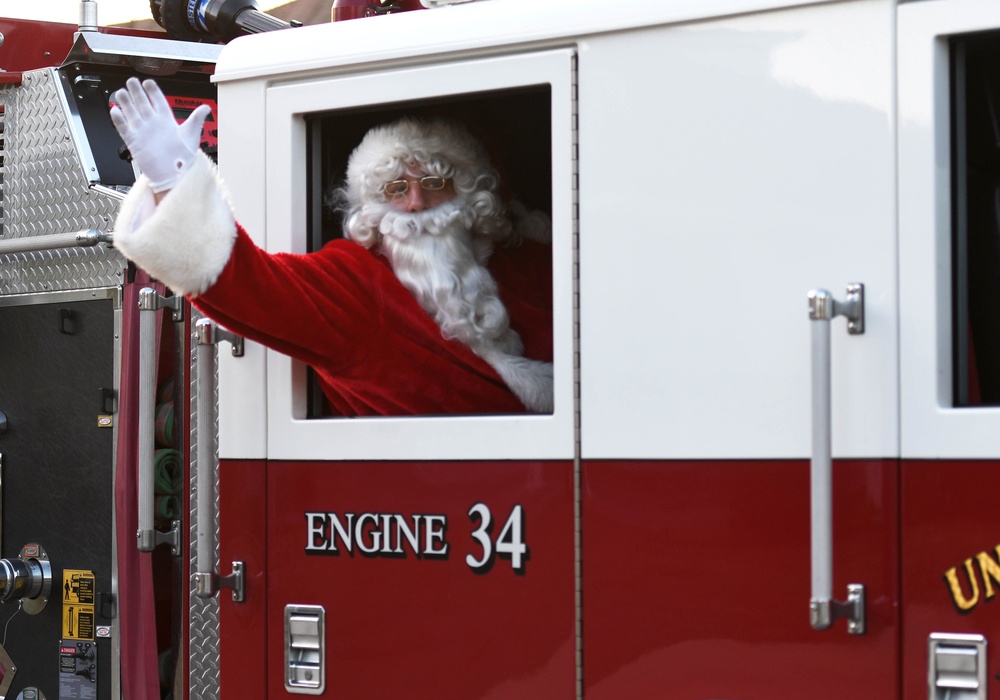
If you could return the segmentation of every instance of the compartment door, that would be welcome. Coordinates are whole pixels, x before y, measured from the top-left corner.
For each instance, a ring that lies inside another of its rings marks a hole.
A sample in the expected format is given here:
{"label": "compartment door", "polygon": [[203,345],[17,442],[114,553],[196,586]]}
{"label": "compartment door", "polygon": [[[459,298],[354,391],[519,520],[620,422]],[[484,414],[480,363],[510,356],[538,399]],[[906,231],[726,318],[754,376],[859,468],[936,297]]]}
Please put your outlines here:
{"label": "compartment door", "polygon": [[[839,2],[593,38],[580,56],[580,219],[584,693],[589,700],[647,697],[696,698],[898,698],[898,560],[897,545],[898,411],[893,67],[894,7],[888,2]],[[851,636],[843,619],[824,632],[810,627],[811,329],[806,292],[823,287],[840,300],[854,281],[866,285],[866,330],[849,336],[844,317],[832,320],[833,598],[845,600],[849,582],[867,586],[867,633]],[[656,78],[637,88],[622,79],[638,66],[655,66]],[[636,114],[656,127],[635,133]],[[608,147],[608,134],[629,134]]]}
{"label": "compartment door", "polygon": [[[90,697],[101,700],[115,697],[117,685],[111,669],[117,642],[111,634],[114,595],[116,591],[113,542],[115,381],[116,341],[118,326],[117,289],[0,297],[0,409],[7,420],[0,434],[2,461],[2,558],[16,560],[25,545],[36,544],[51,566],[52,582],[48,603],[23,607],[16,600],[0,607],[0,622],[8,631],[3,644],[16,670],[7,697],[17,697],[24,689],[37,688],[47,697]],[[63,648],[77,649],[84,653],[92,650],[93,671],[77,663],[70,679],[65,674]]]}

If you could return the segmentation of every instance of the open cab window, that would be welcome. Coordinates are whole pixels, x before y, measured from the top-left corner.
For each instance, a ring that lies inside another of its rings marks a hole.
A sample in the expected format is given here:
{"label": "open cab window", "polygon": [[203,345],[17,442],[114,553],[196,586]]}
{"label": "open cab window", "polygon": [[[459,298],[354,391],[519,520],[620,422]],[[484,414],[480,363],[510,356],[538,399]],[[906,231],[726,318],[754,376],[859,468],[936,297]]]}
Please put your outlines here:
{"label": "open cab window", "polygon": [[955,37],[951,40],[952,196],[953,352],[954,406],[1000,406],[1000,321],[996,301],[1000,296],[1000,35],[999,31]]}
{"label": "open cab window", "polygon": [[307,367],[273,351],[266,352],[267,451],[270,458],[298,459],[531,458],[571,458],[573,451],[574,373],[574,261],[575,239],[573,51],[553,51],[414,67],[401,67],[360,75],[333,75],[273,85],[267,89],[266,193],[267,201],[265,247],[271,251],[309,252],[342,235],[339,215],[324,205],[325,195],[343,180],[347,158],[369,128],[405,115],[440,116],[461,122],[485,144],[501,177],[501,194],[552,219],[552,278],[537,281],[552,288],[552,351],[556,407],[550,415],[525,414],[351,418],[333,417]]}
{"label": "open cab window", "polygon": [[[349,155],[372,127],[392,124],[403,118],[444,121],[462,126],[484,145],[490,162],[499,177],[498,197],[508,206],[506,218],[518,222],[512,211],[530,212],[527,218],[537,228],[542,219],[551,219],[551,89],[547,84],[336,111],[307,116],[307,152],[311,160],[308,177],[310,250],[319,250],[332,239],[345,237],[343,215],[334,202],[336,191],[344,185]],[[515,261],[521,268],[513,278],[497,278],[501,297],[511,315],[511,325],[525,343],[525,356],[535,360],[551,360],[551,328],[525,328],[525,318],[514,309],[531,308],[532,315],[551,316],[551,267],[546,258],[550,243],[528,240],[512,245],[502,240],[496,243],[489,266],[494,275]],[[318,378],[310,368],[308,418],[330,417],[346,413],[327,401]],[[406,195],[399,197],[401,207],[405,207]],[[501,265],[493,264],[499,257]]]}

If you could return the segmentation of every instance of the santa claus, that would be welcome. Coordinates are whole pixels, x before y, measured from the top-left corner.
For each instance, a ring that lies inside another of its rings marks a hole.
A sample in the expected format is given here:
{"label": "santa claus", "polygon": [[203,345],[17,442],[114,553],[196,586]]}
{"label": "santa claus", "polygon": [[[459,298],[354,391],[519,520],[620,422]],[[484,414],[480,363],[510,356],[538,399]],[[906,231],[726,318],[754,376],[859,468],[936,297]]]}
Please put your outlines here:
{"label": "santa claus", "polygon": [[198,147],[207,108],[199,108],[180,126],[155,82],[132,79],[116,95],[111,117],[142,174],[122,205],[115,228],[115,245],[140,267],[192,301],[203,313],[238,333],[311,365],[335,415],[418,415],[468,413],[551,412],[553,408],[550,229],[546,218],[513,204],[508,212],[498,196],[498,179],[482,146],[467,130],[449,121],[408,119],[371,129],[350,157],[345,185],[331,194],[330,203],[343,213],[345,237],[305,255],[267,253],[256,246],[235,219],[214,166]]}

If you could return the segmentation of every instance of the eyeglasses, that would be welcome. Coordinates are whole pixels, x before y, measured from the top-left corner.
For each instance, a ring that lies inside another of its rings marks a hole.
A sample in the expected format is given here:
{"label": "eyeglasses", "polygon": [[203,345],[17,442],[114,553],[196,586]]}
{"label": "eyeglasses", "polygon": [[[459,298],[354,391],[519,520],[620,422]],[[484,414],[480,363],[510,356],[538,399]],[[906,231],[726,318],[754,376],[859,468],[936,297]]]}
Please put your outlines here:
{"label": "eyeglasses", "polygon": [[[417,180],[422,190],[429,191],[440,191],[444,189],[451,180],[436,176],[425,176]],[[382,189],[387,196],[396,196],[405,194],[409,190],[410,182],[405,179],[399,179],[385,183]]]}

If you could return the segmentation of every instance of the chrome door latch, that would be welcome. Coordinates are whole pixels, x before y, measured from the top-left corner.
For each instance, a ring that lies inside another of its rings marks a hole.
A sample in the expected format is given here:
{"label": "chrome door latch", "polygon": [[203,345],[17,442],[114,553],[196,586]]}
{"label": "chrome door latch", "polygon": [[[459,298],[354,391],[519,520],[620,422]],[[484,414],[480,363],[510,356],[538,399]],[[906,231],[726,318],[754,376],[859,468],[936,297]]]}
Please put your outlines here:
{"label": "chrome door latch", "polygon": [[323,693],[325,688],[325,611],[322,606],[304,605],[285,605],[285,688],[288,693],[319,695]]}
{"label": "chrome door latch", "polygon": [[975,634],[952,634],[934,633],[929,636],[928,653],[928,670],[929,700],[987,700],[986,670],[986,637]]}

